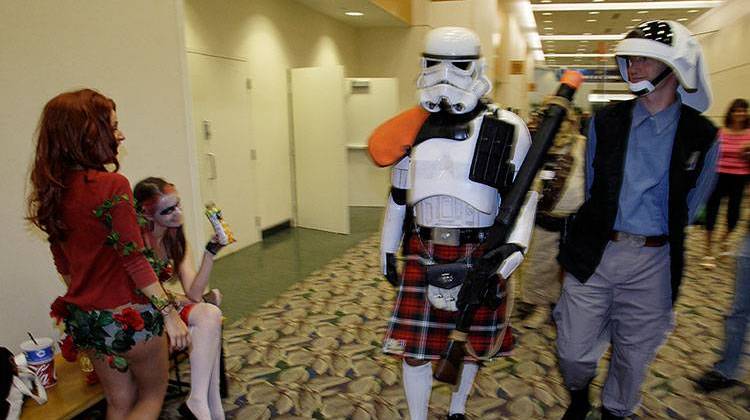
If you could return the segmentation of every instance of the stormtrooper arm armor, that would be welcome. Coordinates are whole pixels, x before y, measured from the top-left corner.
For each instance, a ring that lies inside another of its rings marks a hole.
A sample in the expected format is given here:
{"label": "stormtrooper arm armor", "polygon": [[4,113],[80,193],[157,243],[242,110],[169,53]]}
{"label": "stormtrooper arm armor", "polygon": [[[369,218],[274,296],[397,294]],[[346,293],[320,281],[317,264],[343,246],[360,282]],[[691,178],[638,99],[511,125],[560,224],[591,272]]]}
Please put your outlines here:
{"label": "stormtrooper arm armor", "polygon": [[[523,261],[525,252],[528,248],[533,230],[536,210],[539,195],[536,191],[532,191],[527,194],[525,202],[520,211],[506,243],[512,246],[510,255],[504,259],[497,270],[497,274],[506,280]],[[515,140],[513,157],[511,161],[515,167],[514,180],[524,160],[531,144],[531,137],[527,128],[522,119],[513,113],[501,109],[498,113],[499,118],[515,125],[517,136]]]}
{"label": "stormtrooper arm armor", "polygon": [[395,256],[400,246],[403,234],[403,228],[406,210],[406,191],[408,188],[408,173],[410,162],[409,156],[403,158],[392,167],[391,178],[392,187],[388,198],[383,225],[381,233],[381,271],[392,284],[396,281],[396,269]]}

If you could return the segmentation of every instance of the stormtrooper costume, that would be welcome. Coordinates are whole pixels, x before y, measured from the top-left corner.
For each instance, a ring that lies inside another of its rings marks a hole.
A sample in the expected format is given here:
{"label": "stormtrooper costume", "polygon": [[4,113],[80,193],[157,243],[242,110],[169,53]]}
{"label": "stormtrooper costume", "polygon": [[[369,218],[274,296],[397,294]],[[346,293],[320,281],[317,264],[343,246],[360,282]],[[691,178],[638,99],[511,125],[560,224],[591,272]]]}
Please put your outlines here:
{"label": "stormtrooper costume", "polygon": [[[369,141],[370,155],[379,166],[392,166],[391,187],[381,237],[381,268],[386,279],[397,288],[397,299],[384,341],[384,352],[403,358],[403,378],[411,419],[426,419],[432,382],[432,361],[439,359],[454,326],[462,275],[485,250],[480,247],[495,219],[503,191],[509,187],[531,144],[529,133],[522,119],[481,99],[491,88],[480,53],[479,39],[471,30],[457,27],[441,27],[428,32],[417,85],[420,95],[420,105],[393,118],[376,129]],[[450,419],[462,419],[466,400],[478,368],[477,362],[508,353],[514,341],[508,326],[510,305],[506,298],[506,280],[522,261],[532,230],[538,194],[531,192],[506,243],[517,245],[520,250],[509,255],[498,268],[497,295],[502,303],[496,308],[483,306],[477,311],[468,339],[470,357],[464,363],[458,387],[451,398]],[[396,254],[401,246],[405,263],[401,277],[396,272]]]}
{"label": "stormtrooper costume", "polygon": [[716,127],[700,113],[709,108],[711,96],[699,44],[682,25],[671,21],[650,21],[639,25],[618,44],[615,54],[622,75],[637,99],[609,105],[596,112],[589,130],[586,161],[586,199],[574,218],[568,219],[558,258],[566,273],[562,293],[553,314],[557,328],[557,349],[560,369],[572,399],[563,419],[585,419],[590,409],[589,388],[601,356],[611,346],[611,360],[601,393],[602,419],[624,418],[632,414],[640,402],[640,388],[649,365],[674,324],[672,306],[678,294],[684,263],[685,229],[712,188],[717,152]]}

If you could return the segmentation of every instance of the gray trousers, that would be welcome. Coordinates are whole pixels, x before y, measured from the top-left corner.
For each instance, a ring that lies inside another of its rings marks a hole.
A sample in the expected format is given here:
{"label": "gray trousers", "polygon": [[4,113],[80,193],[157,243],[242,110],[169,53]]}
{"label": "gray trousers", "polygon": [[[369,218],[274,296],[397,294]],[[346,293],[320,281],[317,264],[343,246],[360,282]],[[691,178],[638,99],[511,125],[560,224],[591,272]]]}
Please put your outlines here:
{"label": "gray trousers", "polygon": [[629,416],[640,404],[640,387],[645,377],[647,368],[672,327],[672,316],[669,245],[658,247],[642,247],[633,241],[627,240],[607,243],[601,262],[592,276],[584,285],[571,275],[566,273],[562,292],[553,314],[557,327],[557,345],[560,368],[567,388],[571,390],[583,389],[595,376],[598,362],[608,346],[612,345],[611,359],[608,373],[602,392],[602,405],[619,416]]}

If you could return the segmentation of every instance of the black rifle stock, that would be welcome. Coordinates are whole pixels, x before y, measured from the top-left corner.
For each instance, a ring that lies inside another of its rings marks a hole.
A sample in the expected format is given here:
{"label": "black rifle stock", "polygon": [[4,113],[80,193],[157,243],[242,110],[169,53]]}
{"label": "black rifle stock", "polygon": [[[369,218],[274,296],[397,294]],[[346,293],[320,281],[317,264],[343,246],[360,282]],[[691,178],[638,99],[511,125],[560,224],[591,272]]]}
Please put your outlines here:
{"label": "black rifle stock", "polygon": [[[434,379],[455,385],[466,353],[466,341],[476,311],[486,298],[488,293],[495,293],[491,286],[494,281],[493,275],[507,256],[500,247],[505,244],[528,192],[538,171],[544,162],[545,157],[567,113],[567,108],[553,102],[549,103],[542,120],[534,136],[529,150],[508,192],[503,196],[498,214],[486,240],[482,244],[485,253],[477,262],[462,287],[471,289],[461,291],[468,294],[471,298],[459,308],[456,323],[434,372]],[[556,95],[570,102],[583,77],[575,71],[567,71],[563,76]]]}

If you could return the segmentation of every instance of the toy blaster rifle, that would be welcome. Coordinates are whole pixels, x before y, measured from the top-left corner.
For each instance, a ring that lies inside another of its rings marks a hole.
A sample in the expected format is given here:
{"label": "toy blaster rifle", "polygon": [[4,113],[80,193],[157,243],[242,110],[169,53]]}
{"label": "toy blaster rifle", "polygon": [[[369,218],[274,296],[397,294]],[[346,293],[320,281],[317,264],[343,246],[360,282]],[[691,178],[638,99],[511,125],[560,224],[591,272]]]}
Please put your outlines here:
{"label": "toy blaster rifle", "polygon": [[513,227],[526,195],[532,184],[536,174],[544,162],[545,156],[551,146],[567,112],[567,104],[573,97],[582,80],[582,74],[569,70],[563,74],[560,85],[555,96],[548,100],[547,110],[534,136],[529,150],[507,194],[503,196],[497,217],[482,247],[485,251],[470,271],[463,285],[459,299],[459,309],[456,324],[434,373],[434,379],[455,385],[466,353],[466,342],[475,312],[483,303],[496,308],[501,299],[496,296],[496,281],[494,275],[497,269],[508,256],[521,249],[518,245],[505,243]]}

